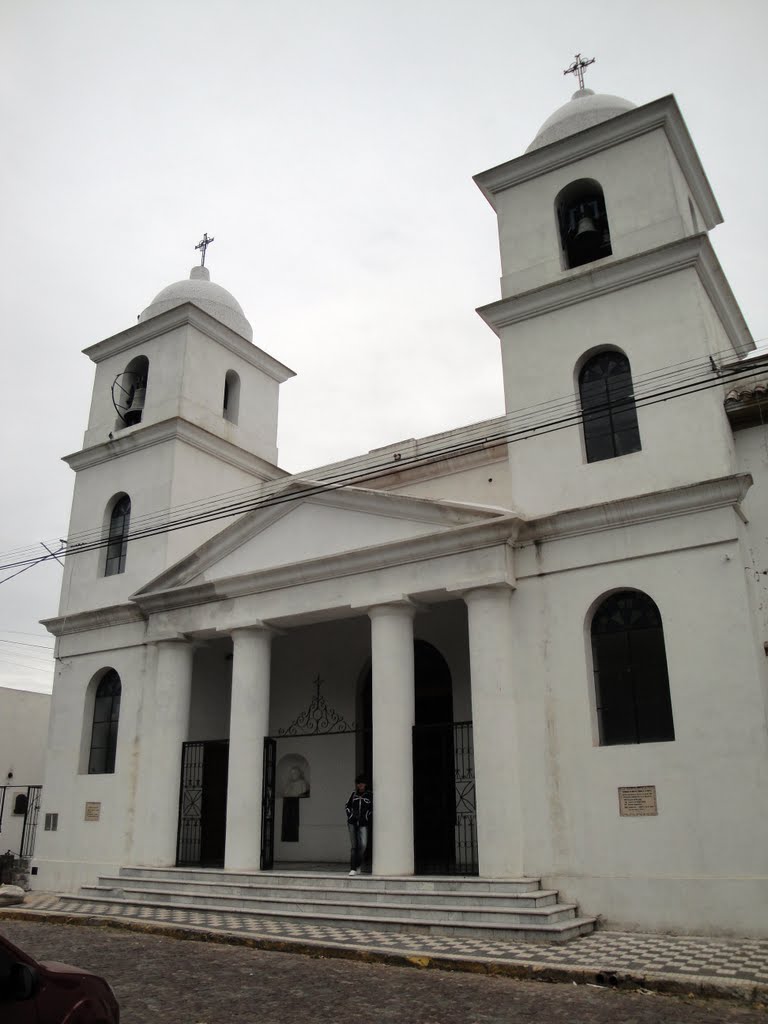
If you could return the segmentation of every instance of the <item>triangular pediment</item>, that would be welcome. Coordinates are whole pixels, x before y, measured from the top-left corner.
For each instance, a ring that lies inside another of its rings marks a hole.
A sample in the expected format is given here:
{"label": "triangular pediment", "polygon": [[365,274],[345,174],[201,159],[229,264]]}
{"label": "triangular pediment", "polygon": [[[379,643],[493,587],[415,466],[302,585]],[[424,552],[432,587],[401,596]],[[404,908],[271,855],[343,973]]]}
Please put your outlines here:
{"label": "triangular pediment", "polygon": [[242,575],[388,545],[487,521],[505,514],[504,510],[407,496],[358,488],[327,489],[311,481],[300,481],[294,478],[279,491],[271,495],[260,508],[248,513],[141,589],[135,596],[192,585],[214,582]]}

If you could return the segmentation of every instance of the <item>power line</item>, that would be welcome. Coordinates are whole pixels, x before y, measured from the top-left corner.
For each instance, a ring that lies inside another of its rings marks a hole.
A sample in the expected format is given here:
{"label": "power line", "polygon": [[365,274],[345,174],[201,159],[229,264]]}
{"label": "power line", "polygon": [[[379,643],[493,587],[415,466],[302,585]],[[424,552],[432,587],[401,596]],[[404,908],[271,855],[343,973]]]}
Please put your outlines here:
{"label": "power line", "polygon": [[[44,672],[43,668],[38,666],[15,662],[0,656],[0,663],[11,665],[23,668],[31,672]],[[52,659],[48,664],[50,668],[53,668],[55,663]]]}
{"label": "power line", "polygon": [[[307,486],[285,490],[285,485],[301,478],[301,474],[281,478],[257,489],[246,488],[147,515],[132,521],[127,541],[145,538],[237,515],[371,480],[384,475],[453,458],[472,451],[491,448],[546,434],[578,424],[583,419],[580,403],[571,395],[558,400],[538,404],[497,419],[474,424],[451,433],[452,444],[429,448],[409,456],[392,450],[397,446],[388,446],[386,457],[378,450],[366,457],[346,460],[354,464],[353,470],[338,464],[315,471]],[[726,371],[719,371],[709,359],[693,358],[643,375],[628,401],[640,408],[722,386],[726,383],[751,379],[765,374],[762,364],[750,365],[748,361]],[[71,535],[68,553],[79,553],[107,546],[110,540],[99,531],[91,530]],[[61,547],[57,552],[0,566],[7,569],[23,566],[22,571],[62,553]],[[173,519],[174,514],[188,509],[192,514]],[[226,503],[224,499],[236,496],[240,499]],[[589,410],[599,414],[600,406]]]}
{"label": "power line", "polygon": [[48,650],[54,650],[53,646],[39,644],[35,644],[16,641],[6,640],[0,637],[0,643],[9,644],[17,646],[22,646]]}
{"label": "power line", "polygon": [[[166,522],[171,516],[179,516],[185,511],[192,513],[213,506],[217,508],[232,502],[256,499],[281,488],[284,480],[303,476],[302,473],[287,474],[268,484],[249,485],[203,499],[198,499],[163,510],[146,513],[140,517],[133,517],[131,524],[135,527],[154,522]],[[570,394],[519,409],[495,420],[471,424],[451,432],[451,438],[470,438],[484,431],[488,423],[504,419],[511,425],[518,421],[522,422],[538,413],[580,412],[579,399]],[[642,396],[646,383],[658,384],[663,378],[695,368],[710,374],[713,360],[732,357],[732,349],[724,349],[704,358],[697,356],[636,376],[633,381],[636,397]],[[37,549],[37,545],[27,545],[4,552],[0,556],[8,568],[39,561],[31,553]],[[363,455],[342,460],[347,463],[353,461],[360,471],[381,465],[382,453],[378,449]],[[101,530],[89,529],[69,534],[68,543],[73,544],[100,536]],[[310,472],[316,480],[327,470],[340,464],[336,463]],[[54,554],[60,555],[63,550],[59,546]],[[391,450],[393,446],[388,444],[387,449]],[[50,545],[57,543],[51,540]]]}

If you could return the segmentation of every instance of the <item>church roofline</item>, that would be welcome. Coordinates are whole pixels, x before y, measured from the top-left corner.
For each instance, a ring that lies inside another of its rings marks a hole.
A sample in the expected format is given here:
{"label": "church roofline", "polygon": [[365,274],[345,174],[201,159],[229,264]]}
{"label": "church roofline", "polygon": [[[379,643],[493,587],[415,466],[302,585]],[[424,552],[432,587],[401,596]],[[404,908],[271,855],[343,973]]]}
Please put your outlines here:
{"label": "church roofline", "polygon": [[657,129],[664,130],[708,229],[712,229],[723,221],[723,217],[691,137],[674,96],[668,95],[525,154],[488,170],[474,175],[473,179],[495,210],[496,195],[521,183],[600,152]]}
{"label": "church roofline", "polygon": [[479,307],[476,311],[488,326],[499,336],[502,330],[517,323],[686,269],[695,269],[702,285],[712,304],[735,351],[742,357],[756,347],[751,333],[710,242],[704,233],[669,243],[651,250],[624,258],[589,264],[585,270],[565,275],[558,281]]}
{"label": "church roofline", "polygon": [[262,371],[279,383],[295,376],[295,372],[191,302],[186,302],[137,324],[119,333],[83,349],[83,353],[96,363],[128,350],[178,328],[189,324],[226,349]]}
{"label": "church roofline", "polygon": [[[330,505],[334,508],[420,522],[456,529],[510,516],[509,510],[352,487],[328,490],[327,485],[304,477],[292,477],[274,496],[279,500],[283,494],[286,500],[247,513],[166,570],[135,593],[132,599],[139,600],[146,593],[184,585],[292,511],[298,505],[306,502]],[[344,558],[344,553],[321,558]],[[297,490],[296,497],[290,496],[292,490]],[[302,489],[309,489],[309,493],[303,494]],[[378,544],[370,550],[379,550]],[[401,544],[411,543],[401,540]]]}
{"label": "church roofline", "polygon": [[464,525],[442,532],[391,541],[385,543],[253,571],[220,579],[149,592],[139,591],[131,597],[146,615],[208,603],[231,600],[241,597],[390,568],[421,561],[429,561],[514,542],[522,521],[516,513],[504,515],[489,513],[489,519]]}

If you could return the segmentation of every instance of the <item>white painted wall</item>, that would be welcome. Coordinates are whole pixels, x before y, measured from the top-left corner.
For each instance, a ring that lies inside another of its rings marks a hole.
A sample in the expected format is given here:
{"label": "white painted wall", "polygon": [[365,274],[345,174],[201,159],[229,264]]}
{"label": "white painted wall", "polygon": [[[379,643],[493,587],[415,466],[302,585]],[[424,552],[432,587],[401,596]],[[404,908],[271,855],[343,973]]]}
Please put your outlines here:
{"label": "white painted wall", "polygon": [[[543,545],[544,551],[521,550],[519,586],[513,602],[512,630],[520,668],[511,684],[519,689],[522,712],[520,766],[525,772],[525,867],[580,902],[583,912],[601,914],[611,926],[696,932],[729,931],[760,935],[764,928],[768,831],[765,815],[757,813],[768,781],[764,660],[748,628],[751,614],[736,517],[728,510],[687,517],[676,541],[663,523]],[[675,731],[674,742],[602,747],[598,745],[589,636],[589,612],[609,591],[626,588],[644,590],[658,605],[664,625]],[[659,817],[620,818],[617,786],[656,785]],[[655,534],[656,550],[672,547],[663,554],[644,555]]]}
{"label": "white painted wall", "polygon": [[[51,699],[50,694],[0,687],[0,786],[6,787],[3,814],[0,823],[0,854],[9,850],[19,854],[24,818],[23,814],[14,814],[14,805],[17,795],[26,793],[29,786],[38,786],[43,784],[45,757]],[[38,827],[42,831],[42,818]]]}
{"label": "white painted wall", "polygon": [[[686,182],[662,128],[515,185],[496,196],[502,270],[502,296],[506,297],[560,280],[564,271],[554,202],[562,189],[571,182],[584,178],[597,179],[604,191],[613,254],[600,263],[624,258],[695,233],[691,220]],[[569,273],[584,272],[582,266]]]}
{"label": "white painted wall", "polygon": [[[152,321],[140,326],[141,337],[150,336],[118,353],[98,358],[89,420],[83,446],[87,448],[106,441],[109,433],[127,435],[149,425],[180,416],[272,463],[277,461],[276,439],[279,383],[260,368],[219,343],[191,324],[186,324],[152,337]],[[111,397],[113,382],[136,356],[146,356],[149,362],[147,394],[141,424],[126,427],[118,418]],[[234,424],[223,418],[224,379],[228,370],[236,370],[241,380],[238,424]],[[254,346],[241,342],[245,352],[254,351]]]}
{"label": "white painted wall", "polygon": [[[680,272],[543,315],[505,329],[501,335],[506,403],[509,412],[545,405],[553,407],[552,420],[563,414],[562,401],[568,402],[566,412],[579,412],[578,374],[587,355],[603,348],[617,348],[628,356],[636,390],[649,375],[687,360],[706,366],[709,355],[731,348],[693,269]],[[724,475],[734,471],[733,438],[722,405],[722,392],[716,388],[637,410],[643,451],[591,464],[586,462],[581,425],[577,424],[509,445],[514,504],[527,516],[535,516]]]}
{"label": "white painted wall", "polygon": [[750,473],[754,482],[743,503],[743,510],[748,521],[744,527],[744,575],[752,589],[755,627],[759,644],[768,643],[768,426],[762,424],[734,433],[736,455],[740,471]]}
{"label": "white painted wall", "polygon": [[[77,472],[70,522],[70,537],[81,533],[105,537],[108,532],[107,508],[116,494],[127,493],[131,499],[131,529],[139,528],[142,522],[161,521],[168,509],[180,509],[189,503],[208,498],[216,500],[241,498],[243,493],[257,495],[262,482],[251,473],[186,443],[171,440]],[[138,538],[129,542],[124,573],[104,578],[105,547],[70,554],[66,558],[60,605],[60,615],[124,601],[139,588],[222,529],[228,520],[216,520],[146,538]]]}
{"label": "white painted wall", "polygon": [[[142,828],[135,812],[143,732],[152,716],[146,683],[154,666],[155,649],[142,645],[97,649],[108,643],[130,642],[131,629],[124,627],[92,632],[87,639],[95,652],[61,657],[56,667],[41,815],[51,811],[60,815],[58,832],[39,832],[35,855],[38,872],[35,888],[72,890],[130,860],[132,836]],[[95,675],[113,667],[120,676],[122,688],[115,774],[87,774],[87,761],[92,725],[92,705],[87,701],[88,688]],[[86,802],[100,802],[101,812],[99,821],[84,821]]]}

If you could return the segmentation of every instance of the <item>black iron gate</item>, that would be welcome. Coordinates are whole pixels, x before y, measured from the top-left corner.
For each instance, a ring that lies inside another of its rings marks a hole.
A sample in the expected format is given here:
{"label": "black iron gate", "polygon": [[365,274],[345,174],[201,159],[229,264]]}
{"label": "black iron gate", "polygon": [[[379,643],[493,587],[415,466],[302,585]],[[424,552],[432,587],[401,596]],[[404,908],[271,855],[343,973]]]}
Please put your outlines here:
{"label": "black iron gate", "polygon": [[261,851],[260,864],[261,870],[271,870],[274,865],[274,837],[276,752],[277,744],[274,738],[265,737],[264,745],[262,810]]}
{"label": "black iron gate", "polygon": [[413,728],[414,802],[414,840],[415,870],[417,874],[446,874],[477,875],[478,869],[472,722],[418,726]]}
{"label": "black iron gate", "polygon": [[27,799],[23,825],[19,856],[23,859],[33,857],[41,799],[42,786],[27,786]]}
{"label": "black iron gate", "polygon": [[182,757],[176,866],[222,867],[224,863],[228,759],[229,740],[185,742],[182,746]]}

